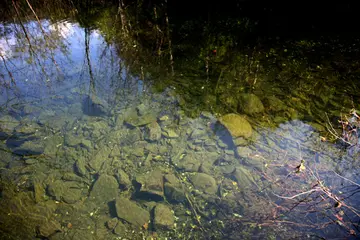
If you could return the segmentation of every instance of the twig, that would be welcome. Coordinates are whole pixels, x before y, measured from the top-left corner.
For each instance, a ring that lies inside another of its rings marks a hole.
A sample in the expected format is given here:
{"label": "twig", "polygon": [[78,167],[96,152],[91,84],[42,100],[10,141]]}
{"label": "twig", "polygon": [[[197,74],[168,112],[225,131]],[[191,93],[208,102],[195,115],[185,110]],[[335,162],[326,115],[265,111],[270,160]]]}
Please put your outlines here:
{"label": "twig", "polygon": [[353,181],[340,175],[334,171],[333,171],[336,175],[343,179],[348,181],[357,186],[360,187],[360,184],[356,183]]}
{"label": "twig", "polygon": [[339,139],[348,144],[351,146],[353,145],[353,144],[347,141],[343,138],[337,135],[336,132],[336,131],[331,124],[330,120],[326,112],[325,114],[326,116],[329,124],[331,128],[330,130],[327,126],[327,128],[330,134],[334,136],[337,139]]}
{"label": "twig", "polygon": [[300,193],[290,197],[282,196],[276,194],[272,192],[272,194],[273,194],[278,197],[280,198],[287,199],[293,199],[300,196],[314,192],[321,190],[322,189],[318,189],[320,188],[318,187],[315,188],[305,192]]}

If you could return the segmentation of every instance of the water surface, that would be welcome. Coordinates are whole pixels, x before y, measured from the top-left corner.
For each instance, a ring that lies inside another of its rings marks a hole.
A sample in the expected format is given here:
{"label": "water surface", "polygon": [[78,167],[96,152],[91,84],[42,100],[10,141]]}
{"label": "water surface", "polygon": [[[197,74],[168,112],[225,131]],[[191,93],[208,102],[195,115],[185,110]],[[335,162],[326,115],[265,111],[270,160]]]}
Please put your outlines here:
{"label": "water surface", "polygon": [[[191,19],[180,24],[170,10],[154,5],[158,15],[135,17],[133,8],[93,7],[85,15],[76,7],[66,18],[50,16],[33,19],[31,14],[14,22],[5,19],[0,26],[1,80],[0,118],[1,166],[0,232],[4,239],[182,239],[317,239],[356,238],[359,234],[359,168],[357,120],[351,109],[358,109],[358,59],[358,40],[353,38],[351,43],[321,36],[316,40],[307,38],[259,40],[257,44],[241,42],[235,33],[239,28],[250,32],[256,24],[250,19],[224,19],[217,25],[204,25],[202,38],[198,39],[198,20]],[[217,30],[225,24],[232,32]]]}

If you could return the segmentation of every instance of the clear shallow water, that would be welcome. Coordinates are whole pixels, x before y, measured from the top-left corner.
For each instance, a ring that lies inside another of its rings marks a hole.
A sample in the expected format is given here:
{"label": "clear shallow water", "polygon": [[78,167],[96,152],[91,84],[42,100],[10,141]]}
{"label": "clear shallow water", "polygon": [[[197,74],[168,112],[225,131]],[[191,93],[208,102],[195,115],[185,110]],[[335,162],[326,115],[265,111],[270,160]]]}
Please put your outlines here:
{"label": "clear shallow water", "polygon": [[[251,125],[251,135],[237,140],[219,123],[220,117],[234,111],[217,112],[199,108],[194,114],[189,114],[189,107],[198,97],[201,89],[216,88],[202,79],[168,84],[159,92],[156,80],[145,72],[141,76],[132,73],[133,62],[118,57],[115,44],[106,42],[98,30],[82,29],[78,24],[65,21],[51,26],[44,20],[41,30],[37,22],[28,23],[33,49],[29,49],[25,39],[8,36],[8,48],[2,54],[7,63],[1,69],[3,75],[1,102],[1,175],[2,185],[1,204],[2,234],[17,239],[29,239],[35,236],[53,239],[124,239],[160,238],[183,239],[275,239],[330,237],[357,237],[359,216],[359,184],[357,152],[345,150],[334,144],[320,141],[325,131],[313,122],[304,121],[301,112],[308,111],[307,100],[295,95],[274,104],[267,99],[274,95],[281,96],[276,89],[267,89],[268,96],[260,96],[266,107],[254,115],[246,113],[246,107],[238,114]],[[214,109],[227,108],[223,102]],[[179,80],[185,75],[191,76],[192,72],[179,75]],[[243,128],[244,124],[239,124],[236,129]],[[333,105],[333,112],[340,111]],[[222,83],[216,85],[221,91]],[[286,105],[281,110],[280,103]]]}

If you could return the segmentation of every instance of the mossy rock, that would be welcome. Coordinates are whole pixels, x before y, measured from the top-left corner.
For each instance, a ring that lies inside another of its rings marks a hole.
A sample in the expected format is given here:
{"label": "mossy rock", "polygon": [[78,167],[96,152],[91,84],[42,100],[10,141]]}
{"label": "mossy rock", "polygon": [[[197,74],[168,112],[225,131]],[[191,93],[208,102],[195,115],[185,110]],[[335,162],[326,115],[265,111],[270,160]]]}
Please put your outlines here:
{"label": "mossy rock", "polygon": [[251,172],[247,169],[241,166],[238,166],[232,174],[233,177],[237,182],[240,188],[244,189],[250,187],[255,183],[254,178]]}
{"label": "mossy rock", "polygon": [[144,224],[148,224],[150,220],[150,213],[144,209],[134,202],[124,197],[121,196],[116,199],[115,204],[117,216],[121,219],[122,219],[136,227],[141,228]]}
{"label": "mossy rock", "polygon": [[94,185],[90,193],[90,199],[98,204],[109,203],[107,202],[113,201],[116,197],[118,193],[119,185],[115,177],[107,175],[101,175],[97,180]]}
{"label": "mossy rock", "polygon": [[250,138],[252,134],[252,128],[249,122],[243,117],[237,114],[231,113],[226,115],[225,115],[220,118],[219,121],[230,133],[233,138],[243,137],[246,138]]}
{"label": "mossy rock", "polygon": [[140,192],[149,196],[153,196],[156,198],[160,198],[162,199],[164,195],[163,188],[163,174],[162,172],[158,170],[153,170],[155,171],[148,172],[140,175],[136,177],[136,182],[141,186],[140,188]]}
{"label": "mossy rock", "polygon": [[154,207],[154,223],[155,229],[172,229],[174,226],[174,215],[170,208],[166,205],[162,204],[159,204]]}
{"label": "mossy rock", "polygon": [[264,111],[264,107],[260,99],[254,94],[243,94],[239,99],[239,109],[245,113],[251,115],[252,115],[263,112]]}
{"label": "mossy rock", "polygon": [[216,180],[211,176],[207,174],[203,173],[197,173],[194,175],[190,176],[190,179],[195,188],[205,193],[210,194],[216,194],[218,187],[216,183]]}
{"label": "mossy rock", "polygon": [[288,108],[286,104],[281,100],[278,98],[274,96],[270,96],[266,98],[266,104],[269,110],[272,111],[277,112],[286,110]]}

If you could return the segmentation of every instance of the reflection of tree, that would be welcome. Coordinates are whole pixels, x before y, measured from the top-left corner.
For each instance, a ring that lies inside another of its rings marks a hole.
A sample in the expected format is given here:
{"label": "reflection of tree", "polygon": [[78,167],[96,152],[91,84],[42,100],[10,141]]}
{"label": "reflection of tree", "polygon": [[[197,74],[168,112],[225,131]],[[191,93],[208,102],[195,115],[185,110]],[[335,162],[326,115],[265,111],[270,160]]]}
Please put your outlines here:
{"label": "reflection of tree", "polygon": [[85,35],[85,54],[88,68],[89,72],[90,81],[89,88],[89,95],[90,97],[96,94],[95,84],[95,80],[93,75],[91,62],[90,57],[90,30],[87,28],[84,29]]}
{"label": "reflection of tree", "polygon": [[[78,20],[82,26],[90,29],[97,28],[102,32],[108,43],[114,44],[118,55],[122,60],[123,69],[135,79],[140,79],[145,81],[155,89],[160,91],[170,85],[176,88],[176,91],[182,95],[190,107],[188,111],[203,109],[209,110],[210,105],[214,111],[237,111],[235,106],[225,110],[221,105],[228,106],[235,96],[248,92],[263,95],[270,89],[274,89],[285,99],[293,92],[307,90],[307,94],[317,92],[320,86],[327,82],[323,77],[325,69],[334,65],[334,55],[326,59],[327,66],[315,69],[310,65],[319,65],[319,55],[325,52],[321,43],[316,46],[312,45],[317,41],[299,40],[280,41],[274,38],[270,40],[258,32],[263,26],[257,27],[255,19],[247,15],[243,10],[241,16],[231,14],[227,15],[222,12],[215,14],[210,11],[199,11],[197,15],[186,18],[177,14],[174,10],[181,6],[172,2],[162,1],[153,2],[145,1],[138,2],[118,0],[117,5],[113,7],[109,7],[99,1],[74,1],[70,4],[64,1],[56,1],[57,6],[63,4],[62,9],[68,10],[70,16]],[[26,16],[27,21],[31,15],[38,21],[47,14],[46,9],[36,8],[44,1],[34,1],[32,9],[42,9],[37,13],[31,10],[29,2],[25,1],[21,8],[17,5],[13,6],[13,11]],[[28,44],[28,50],[35,62],[39,64],[38,50],[28,29],[20,28],[21,35]],[[351,72],[344,71],[344,65],[347,69],[346,59],[341,63],[337,57],[336,67],[347,74],[346,79],[354,78],[355,67],[351,67]],[[47,55],[52,59],[54,41],[45,35],[44,39],[49,47]],[[197,97],[183,96],[188,92]],[[354,84],[349,84],[342,87],[351,88]],[[195,12],[202,9],[195,9],[190,12]],[[44,36],[44,31],[40,27],[40,31]],[[306,79],[313,79],[312,83]]]}

